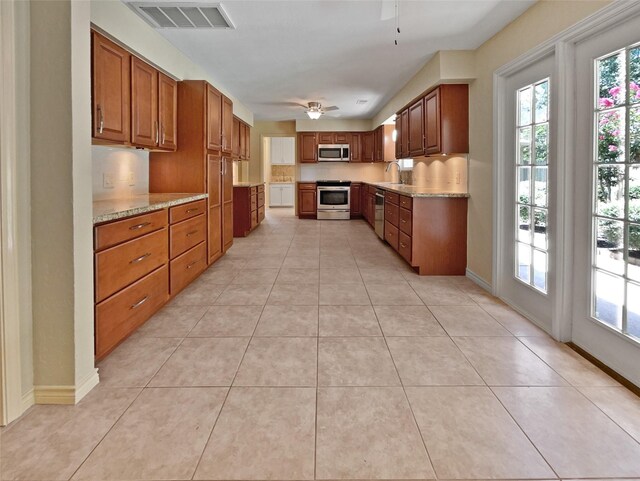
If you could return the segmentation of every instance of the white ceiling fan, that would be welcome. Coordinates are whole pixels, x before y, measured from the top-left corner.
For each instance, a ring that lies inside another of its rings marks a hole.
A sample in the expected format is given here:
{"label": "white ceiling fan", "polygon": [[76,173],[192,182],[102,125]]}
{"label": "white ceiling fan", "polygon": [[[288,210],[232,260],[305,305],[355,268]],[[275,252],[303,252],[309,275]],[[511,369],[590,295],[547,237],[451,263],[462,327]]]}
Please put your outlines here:
{"label": "white ceiling fan", "polygon": [[309,102],[307,107],[300,105],[305,108],[307,114],[310,118],[314,120],[318,119],[326,112],[334,111],[339,110],[339,107],[333,106],[323,107],[320,102]]}

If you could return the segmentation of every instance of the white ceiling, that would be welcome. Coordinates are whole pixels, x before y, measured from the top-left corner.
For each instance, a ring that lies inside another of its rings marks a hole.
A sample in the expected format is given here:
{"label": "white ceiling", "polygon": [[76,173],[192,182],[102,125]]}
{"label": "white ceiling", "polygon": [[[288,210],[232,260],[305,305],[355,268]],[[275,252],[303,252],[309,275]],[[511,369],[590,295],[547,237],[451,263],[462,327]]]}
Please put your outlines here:
{"label": "white ceiling", "polygon": [[[326,115],[336,118],[368,119],[373,117],[438,50],[475,49],[527,9],[536,0],[403,0],[399,2],[401,32],[395,47],[395,2],[391,0],[225,0],[221,4],[235,25],[236,30],[157,30],[169,41],[222,82],[226,89],[251,109],[258,120],[286,120],[306,117],[302,108],[279,104],[285,102],[321,101],[324,106],[337,105],[341,110]],[[369,100],[365,105],[355,105],[358,99]]]}

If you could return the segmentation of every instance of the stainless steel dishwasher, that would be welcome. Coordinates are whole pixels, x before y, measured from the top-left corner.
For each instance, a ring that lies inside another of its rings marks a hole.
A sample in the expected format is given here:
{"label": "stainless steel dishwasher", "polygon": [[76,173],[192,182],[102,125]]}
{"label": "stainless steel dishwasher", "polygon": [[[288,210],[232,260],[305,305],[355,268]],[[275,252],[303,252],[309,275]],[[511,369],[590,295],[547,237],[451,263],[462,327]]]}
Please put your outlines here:
{"label": "stainless steel dishwasher", "polygon": [[380,238],[384,240],[384,199],[385,199],[384,190],[377,188],[375,196],[375,232]]}

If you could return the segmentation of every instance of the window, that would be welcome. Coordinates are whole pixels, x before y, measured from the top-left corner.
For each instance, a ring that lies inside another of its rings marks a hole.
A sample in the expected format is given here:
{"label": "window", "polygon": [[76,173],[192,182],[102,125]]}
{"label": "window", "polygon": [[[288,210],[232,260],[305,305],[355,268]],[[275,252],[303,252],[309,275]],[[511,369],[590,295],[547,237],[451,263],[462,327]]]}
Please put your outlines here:
{"label": "window", "polygon": [[547,226],[548,222],[548,174],[549,118],[549,79],[547,78],[520,89],[517,93],[517,107],[516,148],[515,156],[516,162],[515,197],[516,215],[515,252],[515,278],[545,294],[547,290],[548,254]]}
{"label": "window", "polygon": [[592,317],[629,336],[640,339],[640,46],[633,46],[604,56],[595,61],[594,144],[593,153],[594,185],[593,193],[592,292]]}

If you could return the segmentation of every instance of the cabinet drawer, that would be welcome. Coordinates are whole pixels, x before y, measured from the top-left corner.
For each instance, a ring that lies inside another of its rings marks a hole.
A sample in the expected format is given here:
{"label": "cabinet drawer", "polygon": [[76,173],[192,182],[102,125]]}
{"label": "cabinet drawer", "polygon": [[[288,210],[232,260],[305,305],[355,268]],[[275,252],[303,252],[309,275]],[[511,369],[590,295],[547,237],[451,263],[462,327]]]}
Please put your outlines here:
{"label": "cabinet drawer", "polygon": [[171,296],[175,296],[179,292],[203,272],[207,265],[207,260],[206,243],[203,242],[170,262],[170,276]]}
{"label": "cabinet drawer", "polygon": [[400,207],[410,210],[412,210],[412,198],[410,197],[404,196],[402,194],[399,198],[399,203]]}
{"label": "cabinet drawer", "polygon": [[265,218],[265,208],[264,206],[262,206],[257,209],[258,214],[258,222],[262,222]]}
{"label": "cabinet drawer", "polygon": [[165,228],[158,231],[95,254],[95,279],[96,302],[100,302],[121,289],[129,285],[167,262],[168,254],[168,247],[167,230]]}
{"label": "cabinet drawer", "polygon": [[170,226],[170,258],[173,259],[206,239],[206,215],[199,216]]}
{"label": "cabinet drawer", "polygon": [[384,238],[397,252],[398,248],[399,232],[397,227],[396,227],[387,221],[385,221],[384,234]]}
{"label": "cabinet drawer", "polygon": [[257,210],[253,210],[251,213],[251,229],[255,228],[258,224],[258,212]]}
{"label": "cabinet drawer", "polygon": [[399,222],[398,226],[401,231],[410,236],[412,235],[412,212],[404,208],[399,208]]}
{"label": "cabinet drawer", "polygon": [[167,226],[167,209],[162,210],[102,225],[95,227],[95,234],[94,241],[96,250],[102,250],[133,239],[150,233]]}
{"label": "cabinet drawer", "polygon": [[149,318],[169,299],[169,271],[168,266],[164,265],[123,290],[96,305],[95,332],[95,355],[98,360],[111,351],[115,346]]}
{"label": "cabinet drawer", "polygon": [[206,212],[206,200],[203,199],[199,201],[193,202],[178,206],[172,207],[169,210],[169,215],[170,223],[173,224],[177,223],[204,213]]}
{"label": "cabinet drawer", "polygon": [[255,185],[254,187],[250,187],[250,195],[253,196],[257,195],[257,188]]}
{"label": "cabinet drawer", "polygon": [[392,192],[386,191],[385,194],[385,201],[398,205],[400,196],[399,194]]}
{"label": "cabinet drawer", "polygon": [[252,211],[256,210],[258,206],[257,195],[252,195],[250,201],[250,210]]}
{"label": "cabinet drawer", "polygon": [[298,189],[301,190],[316,190],[316,184],[314,183],[299,183],[298,185]]}
{"label": "cabinet drawer", "polygon": [[257,191],[258,193],[262,193],[265,192],[265,188],[264,184],[262,185],[257,186]]}
{"label": "cabinet drawer", "polygon": [[399,220],[399,206],[390,203],[385,199],[385,220],[397,227]]}
{"label": "cabinet drawer", "polygon": [[257,196],[257,206],[260,207],[264,206],[265,204],[265,193],[263,192],[259,192]]}
{"label": "cabinet drawer", "polygon": [[412,238],[403,232],[399,232],[398,252],[407,262],[411,263],[412,245]]}

